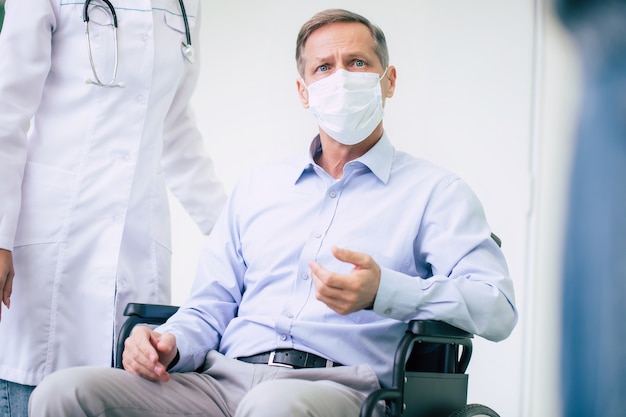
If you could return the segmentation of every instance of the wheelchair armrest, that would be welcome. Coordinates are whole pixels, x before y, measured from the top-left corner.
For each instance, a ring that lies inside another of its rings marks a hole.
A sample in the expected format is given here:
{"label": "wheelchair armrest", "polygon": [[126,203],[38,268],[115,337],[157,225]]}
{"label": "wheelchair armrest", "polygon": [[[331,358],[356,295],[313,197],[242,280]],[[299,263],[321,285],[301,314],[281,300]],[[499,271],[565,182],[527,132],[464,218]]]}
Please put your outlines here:
{"label": "wheelchair armrest", "polygon": [[444,322],[435,320],[414,320],[409,322],[408,327],[408,331],[417,335],[429,336],[432,337],[455,338],[473,338],[472,334]]}
{"label": "wheelchair armrest", "polygon": [[126,307],[124,313],[128,318],[121,327],[118,339],[114,365],[118,368],[123,368],[122,362],[122,358],[124,347],[124,343],[126,339],[130,334],[133,328],[138,324],[159,325],[165,323],[169,317],[173,315],[178,310],[179,306],[153,304],[129,303]]}
{"label": "wheelchair armrest", "polygon": [[[179,309],[177,306],[152,304],[132,303],[128,303],[123,314],[126,316],[136,316],[147,319],[156,320],[163,320],[162,323],[164,322]],[[153,323],[157,325],[161,323]]]}

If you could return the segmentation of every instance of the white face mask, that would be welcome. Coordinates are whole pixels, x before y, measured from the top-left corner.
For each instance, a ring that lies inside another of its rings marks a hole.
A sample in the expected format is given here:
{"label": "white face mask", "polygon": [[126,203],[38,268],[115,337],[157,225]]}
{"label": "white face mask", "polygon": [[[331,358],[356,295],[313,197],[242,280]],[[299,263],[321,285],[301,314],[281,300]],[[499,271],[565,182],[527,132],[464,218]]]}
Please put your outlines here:
{"label": "white face mask", "polygon": [[362,141],[370,135],[382,120],[383,116],[382,94],[380,84],[381,77],[376,73],[364,72],[350,72],[339,68],[335,73],[315,82],[308,86],[309,106],[322,130],[335,140],[345,145],[353,145]]}

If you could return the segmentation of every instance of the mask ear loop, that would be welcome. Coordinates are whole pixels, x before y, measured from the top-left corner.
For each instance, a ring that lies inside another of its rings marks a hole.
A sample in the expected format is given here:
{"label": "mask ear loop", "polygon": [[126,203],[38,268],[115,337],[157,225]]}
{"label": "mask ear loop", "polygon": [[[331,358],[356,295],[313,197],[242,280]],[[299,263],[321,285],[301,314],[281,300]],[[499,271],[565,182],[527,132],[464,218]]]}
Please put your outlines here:
{"label": "mask ear loop", "polygon": [[383,78],[384,78],[389,67],[390,66],[387,66],[384,71],[382,75],[379,78],[379,79],[381,82]]}

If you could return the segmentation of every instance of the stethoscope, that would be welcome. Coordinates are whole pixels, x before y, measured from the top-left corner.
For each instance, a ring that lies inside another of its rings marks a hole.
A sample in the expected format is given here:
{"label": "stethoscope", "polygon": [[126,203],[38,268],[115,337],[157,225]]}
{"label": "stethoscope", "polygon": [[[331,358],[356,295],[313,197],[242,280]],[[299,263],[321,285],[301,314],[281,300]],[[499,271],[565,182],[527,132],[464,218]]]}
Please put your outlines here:
{"label": "stethoscope", "polygon": [[[88,7],[92,0],[86,0],[84,4],[83,15],[83,20],[85,24],[85,30],[88,46],[90,63],[95,80],[87,79],[86,83],[104,87],[124,87],[126,83],[120,82],[116,82],[118,67],[118,44],[117,31],[118,25],[116,11],[110,0],[102,0],[108,7],[111,13],[113,28],[113,35],[115,48],[114,51],[114,65],[113,74],[111,80],[107,84],[101,81],[97,73],[92,55],[91,42],[89,30],[89,22]],[[178,0],[183,18],[185,28],[186,42],[181,42],[181,50],[184,56],[190,63],[194,63],[194,52],[191,41],[191,35],[189,27],[188,19],[183,0]]]}

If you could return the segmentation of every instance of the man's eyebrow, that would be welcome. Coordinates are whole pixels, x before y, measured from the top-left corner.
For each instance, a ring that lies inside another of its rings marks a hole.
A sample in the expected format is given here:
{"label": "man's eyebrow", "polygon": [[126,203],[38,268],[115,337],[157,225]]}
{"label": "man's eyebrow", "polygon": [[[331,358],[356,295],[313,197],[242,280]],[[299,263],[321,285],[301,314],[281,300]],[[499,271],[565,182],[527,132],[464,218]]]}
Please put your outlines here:
{"label": "man's eyebrow", "polygon": [[345,55],[345,58],[350,59],[369,59],[367,54],[363,52],[354,52]]}
{"label": "man's eyebrow", "polygon": [[320,55],[309,58],[308,60],[312,62],[319,63],[324,62],[328,62],[332,60],[332,55],[324,56]]}
{"label": "man's eyebrow", "polygon": [[[370,59],[375,54],[371,53],[368,53],[364,51],[354,51],[343,55],[343,59],[351,60],[356,59],[362,59],[366,60]],[[330,55],[326,56],[318,55],[319,56],[312,57],[307,59],[308,61],[316,63],[331,62],[335,60],[335,55]]]}
{"label": "man's eyebrow", "polygon": [[363,57],[367,58],[368,57],[376,56],[376,51],[374,48],[370,49],[371,48],[366,48],[364,49],[357,49],[359,50],[348,51],[345,55],[345,56],[354,58]]}

